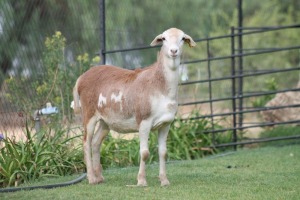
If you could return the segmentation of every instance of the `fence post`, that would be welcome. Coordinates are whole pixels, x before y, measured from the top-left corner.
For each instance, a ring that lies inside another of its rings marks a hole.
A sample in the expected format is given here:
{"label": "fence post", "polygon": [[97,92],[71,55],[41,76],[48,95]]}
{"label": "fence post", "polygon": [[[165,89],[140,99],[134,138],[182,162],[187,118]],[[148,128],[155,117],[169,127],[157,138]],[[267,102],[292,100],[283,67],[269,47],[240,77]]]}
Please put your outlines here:
{"label": "fence post", "polygon": [[[233,135],[232,140],[235,144],[237,141],[237,129],[236,116],[236,91],[235,76],[236,72],[235,74],[235,34],[234,27],[231,27],[231,67],[232,85],[232,101],[233,119]],[[234,150],[238,149],[237,148],[237,145],[234,145]]]}
{"label": "fence post", "polygon": [[243,82],[243,34],[243,28],[242,30],[243,24],[243,17],[242,0],[239,0],[238,3],[238,51],[239,57],[238,61],[239,69],[239,83],[238,88],[239,106],[239,111],[238,126],[239,130],[242,130],[243,124]]}
{"label": "fence post", "polygon": [[100,48],[101,64],[105,64],[106,62],[106,53],[105,55],[106,47],[106,42],[105,25],[105,0],[99,0],[99,5],[100,23]]}
{"label": "fence post", "polygon": [[[212,87],[211,76],[211,72],[210,57],[211,57],[210,50],[209,39],[207,39],[207,64],[208,76],[209,95],[210,105],[211,119],[211,123],[212,129],[214,132],[214,122],[213,111],[212,94]],[[215,132],[212,133],[212,136],[213,144],[215,144]]]}

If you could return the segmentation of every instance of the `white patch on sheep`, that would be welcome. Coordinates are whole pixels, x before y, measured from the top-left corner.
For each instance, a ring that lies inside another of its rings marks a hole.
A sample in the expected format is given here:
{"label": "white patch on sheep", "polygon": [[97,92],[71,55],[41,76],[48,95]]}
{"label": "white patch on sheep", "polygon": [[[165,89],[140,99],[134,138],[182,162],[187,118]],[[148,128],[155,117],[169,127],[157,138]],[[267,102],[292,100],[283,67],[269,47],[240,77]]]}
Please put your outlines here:
{"label": "white patch on sheep", "polygon": [[113,101],[114,99],[115,103],[117,103],[122,101],[122,94],[123,96],[122,92],[119,92],[117,96],[114,92],[111,96],[111,101]]}
{"label": "white patch on sheep", "polygon": [[120,110],[122,111],[123,110],[122,107],[121,101],[122,103],[122,97],[123,93],[121,92],[119,92],[117,96],[115,93],[112,93],[111,97],[111,101],[114,101],[116,103],[120,103]]}
{"label": "white patch on sheep", "polygon": [[102,93],[100,93],[98,101],[98,107],[104,107],[102,106],[106,105],[106,97],[103,96]]}

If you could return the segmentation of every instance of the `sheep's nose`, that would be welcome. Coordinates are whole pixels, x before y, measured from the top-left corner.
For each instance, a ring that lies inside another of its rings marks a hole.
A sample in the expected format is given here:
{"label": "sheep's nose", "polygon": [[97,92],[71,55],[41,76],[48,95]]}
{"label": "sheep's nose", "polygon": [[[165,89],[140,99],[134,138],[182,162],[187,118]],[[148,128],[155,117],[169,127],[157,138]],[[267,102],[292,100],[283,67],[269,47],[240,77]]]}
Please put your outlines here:
{"label": "sheep's nose", "polygon": [[171,53],[175,54],[175,52],[176,54],[178,50],[176,49],[171,49],[171,51],[170,49]]}

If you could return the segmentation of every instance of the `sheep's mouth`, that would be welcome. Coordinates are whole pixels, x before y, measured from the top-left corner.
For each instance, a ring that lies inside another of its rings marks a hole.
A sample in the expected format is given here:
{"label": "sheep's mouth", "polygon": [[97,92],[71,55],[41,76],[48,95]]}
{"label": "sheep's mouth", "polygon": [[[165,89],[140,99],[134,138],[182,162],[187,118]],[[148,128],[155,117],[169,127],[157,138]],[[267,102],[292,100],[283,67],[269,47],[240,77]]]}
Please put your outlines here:
{"label": "sheep's mouth", "polygon": [[170,57],[175,59],[176,58],[178,57],[178,54],[171,54]]}

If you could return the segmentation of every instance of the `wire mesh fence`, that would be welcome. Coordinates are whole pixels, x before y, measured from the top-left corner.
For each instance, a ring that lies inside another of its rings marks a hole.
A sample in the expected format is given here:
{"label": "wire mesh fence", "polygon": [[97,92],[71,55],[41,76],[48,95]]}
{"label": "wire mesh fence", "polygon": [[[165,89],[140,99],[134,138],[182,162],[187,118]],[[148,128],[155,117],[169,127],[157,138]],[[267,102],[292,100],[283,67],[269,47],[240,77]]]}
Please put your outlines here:
{"label": "wire mesh fence", "polygon": [[[82,66],[87,59],[93,59],[99,50],[100,43],[99,28],[99,17],[98,0],[93,0],[84,2],[80,1],[56,1],[48,0],[42,1],[38,0],[22,1],[16,1],[4,0],[0,2],[0,64],[1,68],[0,79],[0,133],[11,135],[16,135],[24,129],[26,120],[31,121],[35,111],[44,107],[48,101],[54,106],[60,107],[60,111],[65,110],[64,117],[69,117],[67,112],[70,112],[66,107],[70,100],[71,90],[76,73],[70,73],[81,67],[79,61]],[[67,79],[71,79],[70,83]],[[55,53],[62,56],[55,55]]]}

